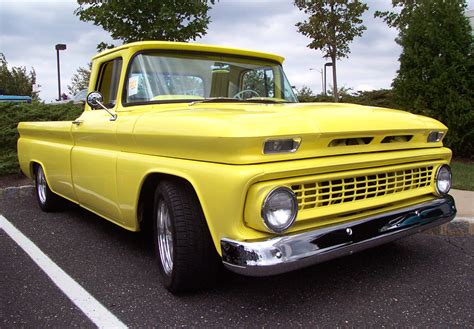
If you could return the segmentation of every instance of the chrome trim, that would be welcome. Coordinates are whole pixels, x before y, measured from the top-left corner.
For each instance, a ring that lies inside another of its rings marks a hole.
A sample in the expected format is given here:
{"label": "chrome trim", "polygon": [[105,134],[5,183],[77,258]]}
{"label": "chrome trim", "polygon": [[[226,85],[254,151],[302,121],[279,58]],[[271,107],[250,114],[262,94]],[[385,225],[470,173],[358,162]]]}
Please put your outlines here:
{"label": "chrome trim", "polygon": [[[267,195],[264,200],[262,204],[261,211],[261,215],[264,224],[267,229],[271,232],[278,233],[278,234],[282,233],[292,226],[297,216],[298,212],[298,201],[296,196],[294,192],[289,188],[285,186],[280,186],[271,190]],[[286,192],[288,192],[293,200],[292,216],[287,225],[278,230],[271,227],[271,225],[269,224],[264,212],[264,209],[267,203],[271,196],[279,190],[283,190]]]}
{"label": "chrome trim", "polygon": [[101,93],[100,92],[92,91],[87,96],[86,101],[89,106],[93,109],[97,109],[101,108],[107,112],[110,116],[109,121],[115,121],[117,118],[117,114],[113,113],[102,103],[103,101],[103,97]]}
{"label": "chrome trim", "polygon": [[[452,172],[449,165],[445,164],[441,164],[436,170],[435,177],[435,186],[436,194],[439,196],[444,196],[448,194],[451,189],[452,185]],[[444,168],[445,166],[448,170],[450,175],[449,174],[450,185],[448,191],[443,193],[438,188],[438,176],[441,169]]]}
{"label": "chrome trim", "polygon": [[163,200],[160,200],[158,205],[157,218],[157,234],[158,244],[159,256],[163,269],[166,274],[170,276],[173,270],[173,240],[171,218],[168,208],[166,204]]}
{"label": "chrome trim", "polygon": [[41,166],[38,167],[38,168],[36,180],[36,187],[39,200],[41,204],[45,204],[46,202],[46,198],[47,184],[44,172]]}
{"label": "chrome trim", "polygon": [[237,241],[225,238],[221,239],[222,259],[225,266],[230,270],[237,273],[250,276],[265,276],[283,273],[312,265],[357,252],[426,230],[450,221],[455,217],[456,211],[454,199],[448,195],[443,198],[439,198],[413,206],[355,221],[336,225],[302,233],[271,238],[266,240],[246,241]]}

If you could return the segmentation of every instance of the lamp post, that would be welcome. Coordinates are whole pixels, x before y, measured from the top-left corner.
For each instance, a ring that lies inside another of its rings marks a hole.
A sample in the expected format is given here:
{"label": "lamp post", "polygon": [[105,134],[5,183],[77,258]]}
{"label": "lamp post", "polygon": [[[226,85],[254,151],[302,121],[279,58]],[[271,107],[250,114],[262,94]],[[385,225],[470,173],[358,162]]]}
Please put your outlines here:
{"label": "lamp post", "polygon": [[333,66],[333,65],[332,61],[331,63],[325,63],[324,66],[324,95],[328,96],[327,95],[327,89],[326,84],[327,80],[326,69],[328,66]]}
{"label": "lamp post", "polygon": [[57,54],[57,65],[58,83],[58,101],[62,100],[61,99],[61,93],[60,74],[60,70],[59,51],[62,50],[66,50],[66,44],[56,44],[55,47]]}
{"label": "lamp post", "polygon": [[319,72],[320,72],[322,81],[322,87],[321,87],[324,93],[324,85],[323,70],[321,69],[309,68],[310,71],[315,70]]}

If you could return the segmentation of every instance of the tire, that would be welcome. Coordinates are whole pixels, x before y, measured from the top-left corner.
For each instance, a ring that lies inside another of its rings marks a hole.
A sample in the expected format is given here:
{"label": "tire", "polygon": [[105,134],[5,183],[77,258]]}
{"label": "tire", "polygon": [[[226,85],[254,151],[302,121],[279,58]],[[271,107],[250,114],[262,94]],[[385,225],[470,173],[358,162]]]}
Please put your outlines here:
{"label": "tire", "polygon": [[46,212],[51,212],[59,209],[62,202],[61,198],[53,192],[51,190],[48,185],[44,171],[41,165],[36,165],[35,170],[35,192],[38,203],[41,209]]}
{"label": "tire", "polygon": [[219,268],[219,257],[215,249],[207,224],[197,197],[192,187],[185,182],[163,181],[156,186],[154,201],[153,221],[155,250],[162,283],[170,292],[175,293],[197,290],[210,286],[215,282]]}

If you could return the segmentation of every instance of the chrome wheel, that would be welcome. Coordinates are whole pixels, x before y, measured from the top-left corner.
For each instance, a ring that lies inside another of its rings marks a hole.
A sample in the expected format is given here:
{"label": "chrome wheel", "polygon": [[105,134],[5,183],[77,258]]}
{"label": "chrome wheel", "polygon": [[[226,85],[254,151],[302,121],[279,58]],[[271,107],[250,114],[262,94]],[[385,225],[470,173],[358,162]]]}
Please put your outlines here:
{"label": "chrome wheel", "polygon": [[45,204],[46,202],[47,184],[43,169],[40,166],[37,171],[36,178],[36,184],[37,192],[39,200],[42,204]]}
{"label": "chrome wheel", "polygon": [[170,214],[167,206],[163,200],[160,200],[158,205],[157,218],[157,234],[159,253],[161,263],[164,270],[167,275],[171,275],[173,268],[173,239]]}

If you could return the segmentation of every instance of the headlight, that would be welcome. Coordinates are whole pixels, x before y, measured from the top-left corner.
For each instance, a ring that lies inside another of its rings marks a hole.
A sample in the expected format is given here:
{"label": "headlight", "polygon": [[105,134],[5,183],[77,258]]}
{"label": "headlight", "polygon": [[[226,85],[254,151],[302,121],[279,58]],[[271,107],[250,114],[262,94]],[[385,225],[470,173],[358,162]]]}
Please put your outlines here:
{"label": "headlight", "polygon": [[447,194],[450,190],[452,183],[452,176],[451,171],[449,166],[444,164],[445,165],[442,165],[437,169],[435,183],[436,181],[436,190],[437,194],[441,196]]}
{"label": "headlight", "polygon": [[276,233],[281,233],[289,228],[294,222],[296,218],[298,210],[297,201],[296,197],[292,190],[286,187],[278,187],[270,192],[265,199],[262,206],[262,217],[267,228]]}

